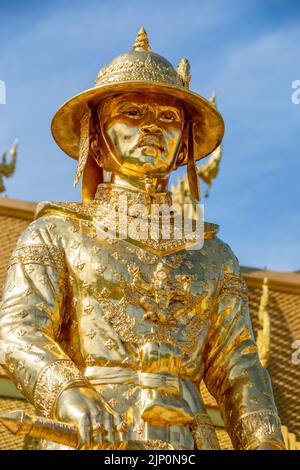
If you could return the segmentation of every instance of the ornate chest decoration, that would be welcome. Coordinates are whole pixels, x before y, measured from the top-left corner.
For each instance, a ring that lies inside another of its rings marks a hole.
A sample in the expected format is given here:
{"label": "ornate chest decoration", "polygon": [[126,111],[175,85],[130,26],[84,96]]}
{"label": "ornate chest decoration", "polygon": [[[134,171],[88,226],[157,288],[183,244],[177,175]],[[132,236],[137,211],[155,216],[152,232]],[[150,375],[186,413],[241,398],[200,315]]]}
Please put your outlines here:
{"label": "ornate chest decoration", "polygon": [[207,314],[203,310],[201,302],[207,293],[201,295],[192,293],[190,287],[195,278],[193,275],[185,274],[171,275],[171,269],[165,262],[158,262],[150,280],[136,263],[132,262],[127,265],[128,277],[118,272],[118,282],[123,295],[121,299],[117,301],[113,299],[109,289],[104,287],[97,298],[104,311],[104,317],[112,326],[123,342],[129,342],[140,346],[150,342],[168,343],[178,348],[184,353],[189,354],[195,350],[199,337],[199,332],[207,320]]}

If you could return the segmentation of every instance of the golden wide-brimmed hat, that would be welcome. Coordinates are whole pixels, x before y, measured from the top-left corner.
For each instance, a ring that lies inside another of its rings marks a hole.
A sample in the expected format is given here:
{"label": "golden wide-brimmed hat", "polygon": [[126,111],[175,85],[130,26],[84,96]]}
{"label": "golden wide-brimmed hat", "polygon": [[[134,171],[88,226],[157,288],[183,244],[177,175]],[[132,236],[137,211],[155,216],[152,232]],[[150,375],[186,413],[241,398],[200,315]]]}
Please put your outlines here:
{"label": "golden wide-brimmed hat", "polygon": [[[79,153],[83,119],[91,109],[100,104],[101,101],[113,95],[131,91],[138,92],[152,92],[170,96],[179,99],[184,106],[188,122],[192,123],[194,140],[194,159],[199,160],[212,152],[221,142],[224,132],[224,123],[221,116],[213,104],[198,94],[189,90],[190,75],[189,70],[189,64],[186,59],[182,59],[177,70],[163,57],[151,51],[147,35],[142,27],[131,51],[115,58],[108,66],[101,69],[96,79],[94,87],[77,94],[60,107],[53,118],[51,128],[54,139],[63,151],[73,158],[78,159]],[[187,160],[181,162],[181,165],[187,164]]]}

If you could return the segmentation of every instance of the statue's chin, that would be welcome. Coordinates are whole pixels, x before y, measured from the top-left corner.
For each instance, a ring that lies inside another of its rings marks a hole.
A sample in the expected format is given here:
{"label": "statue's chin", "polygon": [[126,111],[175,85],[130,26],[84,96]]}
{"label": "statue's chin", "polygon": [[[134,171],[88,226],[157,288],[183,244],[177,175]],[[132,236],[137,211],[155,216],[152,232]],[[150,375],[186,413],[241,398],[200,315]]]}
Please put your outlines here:
{"label": "statue's chin", "polygon": [[150,163],[145,163],[142,167],[143,172],[145,173],[154,172],[152,171],[157,170],[156,166]]}
{"label": "statue's chin", "polygon": [[168,175],[171,169],[169,163],[163,158],[162,160],[162,152],[159,148],[152,146],[144,146],[137,149],[132,154],[122,158],[116,158],[116,160],[120,162],[119,172],[123,173],[125,175],[133,175],[143,177],[147,176],[152,177],[163,177]]}
{"label": "statue's chin", "polygon": [[167,175],[170,171],[169,167],[166,166],[156,161],[154,163],[148,162],[146,162],[139,167],[138,171],[140,171],[147,176],[154,176],[152,177]]}
{"label": "statue's chin", "polygon": [[161,149],[158,147],[154,145],[146,145],[142,147],[141,148],[141,156],[144,157],[150,157],[157,158],[159,157],[161,153]]}

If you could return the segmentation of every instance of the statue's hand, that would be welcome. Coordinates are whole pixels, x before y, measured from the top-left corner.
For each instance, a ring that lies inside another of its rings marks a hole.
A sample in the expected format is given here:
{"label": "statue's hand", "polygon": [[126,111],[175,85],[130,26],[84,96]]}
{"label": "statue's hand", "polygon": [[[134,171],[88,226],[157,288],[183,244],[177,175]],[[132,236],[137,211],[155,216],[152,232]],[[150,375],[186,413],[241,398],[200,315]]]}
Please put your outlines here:
{"label": "statue's hand", "polygon": [[78,448],[89,448],[97,446],[97,444],[102,444],[105,439],[105,435],[112,424],[111,420],[112,416],[107,412],[102,404],[96,391],[87,387],[74,387],[65,390],[58,399],[55,412],[55,418],[61,421],[74,425],[78,428],[79,440]]}

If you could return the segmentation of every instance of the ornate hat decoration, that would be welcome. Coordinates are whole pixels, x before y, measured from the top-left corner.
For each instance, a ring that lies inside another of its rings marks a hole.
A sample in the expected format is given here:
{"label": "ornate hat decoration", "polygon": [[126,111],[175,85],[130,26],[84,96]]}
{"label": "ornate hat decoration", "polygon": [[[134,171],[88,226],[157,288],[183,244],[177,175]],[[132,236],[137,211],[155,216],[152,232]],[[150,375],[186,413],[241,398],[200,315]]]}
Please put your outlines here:
{"label": "ornate hat decoration", "polygon": [[[216,108],[207,100],[201,96],[189,90],[189,85],[191,77],[188,59],[181,59],[177,70],[163,57],[151,51],[148,38],[143,27],[139,32],[132,50],[115,58],[108,66],[102,68],[97,76],[94,87],[84,91],[67,101],[56,113],[53,118],[51,128],[54,139],[64,152],[74,158],[79,160],[75,183],[77,184],[85,168],[89,152],[89,135],[91,111],[103,100],[110,96],[124,92],[153,92],[171,96],[181,101],[185,109],[186,117],[190,127],[189,134],[193,137],[192,152],[188,151],[185,159],[180,165],[188,164],[190,174],[195,172],[195,162],[209,154],[220,144],[224,133],[224,122]],[[194,180],[193,174],[190,180]]]}

